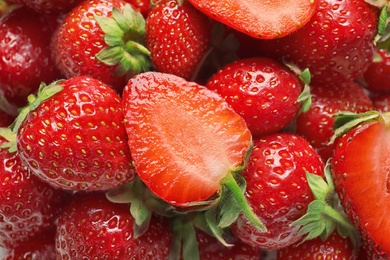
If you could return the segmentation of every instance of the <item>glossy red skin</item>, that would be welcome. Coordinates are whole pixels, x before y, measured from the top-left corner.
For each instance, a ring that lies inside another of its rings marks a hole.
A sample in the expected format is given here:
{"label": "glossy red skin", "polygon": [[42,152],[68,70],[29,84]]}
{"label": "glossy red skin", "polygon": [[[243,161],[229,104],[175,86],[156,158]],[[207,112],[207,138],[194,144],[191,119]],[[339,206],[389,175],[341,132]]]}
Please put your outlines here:
{"label": "glossy red skin", "polygon": [[337,232],[333,232],[328,239],[324,241],[319,237],[306,241],[301,244],[288,246],[277,251],[277,260],[293,260],[298,259],[303,260],[326,259],[338,259],[353,260],[357,259],[357,253],[354,249],[353,245],[350,239],[341,237]]}
{"label": "glossy red skin", "polygon": [[259,231],[241,214],[237,220],[231,227],[232,232],[245,243],[265,249],[277,249],[291,245],[301,240],[303,236],[297,234],[299,227],[289,225],[294,221],[301,217],[306,212],[308,205],[314,198],[306,179],[305,171],[322,176],[323,176],[324,164],[319,156],[306,140],[297,135],[285,133],[268,135],[254,141],[254,148],[250,157],[247,167],[242,173],[247,183],[247,187],[245,195],[250,205],[255,213],[265,225],[268,231],[264,233]]}
{"label": "glossy red skin", "polygon": [[335,144],[328,144],[334,133],[334,114],[338,112],[346,111],[358,113],[365,112],[373,109],[374,107],[370,98],[366,91],[359,85],[353,82],[342,82],[338,84],[324,85],[311,85],[311,93],[312,101],[310,109],[306,113],[302,113],[297,117],[296,124],[296,133],[306,138],[317,151],[325,161],[333,155]]}
{"label": "glossy red skin", "polygon": [[133,7],[138,8],[144,17],[145,18],[147,17],[151,8],[151,5],[150,0],[124,0],[129,3],[133,6]]}
{"label": "glossy red skin", "polygon": [[[1,185],[0,192],[0,247],[11,248],[18,246],[21,243],[25,242],[31,237],[53,224],[63,204],[64,193],[53,188],[40,180],[30,172],[23,166],[17,153],[10,154],[7,149],[0,149],[0,181]],[[0,145],[7,141],[0,137]]]}
{"label": "glossy red skin", "polygon": [[0,95],[5,95],[8,101],[19,106],[24,106],[27,102],[27,96],[37,90],[41,82],[49,83],[54,80],[62,77],[60,73],[55,67],[54,62],[51,58],[51,55],[49,47],[52,34],[49,27],[46,23],[46,20],[39,14],[23,6],[18,6],[2,17],[0,21]]}
{"label": "glossy red skin", "polygon": [[388,146],[390,138],[390,133],[387,126],[382,122],[374,120],[369,122],[364,123],[354,128],[338,139],[334,156],[332,160],[331,168],[336,191],[341,199],[341,204],[349,218],[359,230],[363,243],[363,248],[366,252],[369,259],[388,259],[390,255],[390,244],[388,239],[388,235],[390,231],[390,222],[388,217],[390,213],[390,197],[388,191],[389,186],[388,171],[388,160],[390,152]]}
{"label": "glossy red skin", "polygon": [[385,49],[377,49],[377,53],[381,59],[380,61],[376,61],[372,62],[365,72],[362,77],[365,82],[364,86],[370,91],[375,93],[379,93],[390,92],[390,56]]}
{"label": "glossy red skin", "polygon": [[57,259],[167,259],[172,236],[168,219],[152,216],[148,230],[141,236],[136,239],[133,235],[134,220],[129,211],[129,204],[125,203],[113,203],[107,200],[103,193],[77,194],[73,201],[64,208],[59,218],[56,239],[56,253]]}
{"label": "glossy red skin", "polygon": [[29,7],[39,13],[46,14],[56,14],[69,12],[74,7],[80,2],[84,0],[21,0],[21,2]]}
{"label": "glossy red skin", "polygon": [[373,103],[374,108],[379,111],[384,112],[389,112],[390,110],[390,92],[389,94],[385,93],[382,94],[370,96]]}
{"label": "glossy red skin", "polygon": [[373,40],[376,34],[376,30],[378,21],[378,9],[363,1],[357,0],[319,0],[317,10],[311,20],[303,27],[294,33],[280,39],[268,41],[259,41],[258,48],[264,55],[282,59],[286,62],[294,63],[303,70],[309,68],[312,75],[312,83],[337,83],[341,81],[350,80],[354,80],[363,74],[371,62],[374,54]]}
{"label": "glossy red skin", "polygon": [[137,174],[150,190],[162,199],[171,204],[177,206],[187,207],[200,202],[204,203],[217,193],[221,187],[221,183],[230,171],[238,171],[242,168],[252,144],[252,136],[245,122],[226,102],[221,96],[205,87],[171,74],[156,72],[146,72],[137,75],[130,79],[124,91],[122,98],[123,107],[125,112],[125,126],[129,137],[128,142]]}
{"label": "glossy red skin", "polygon": [[232,106],[234,110],[244,118],[254,138],[259,137],[263,135],[277,132],[289,124],[298,112],[300,106],[298,100],[298,98],[301,93],[301,84],[299,80],[292,71],[277,61],[268,58],[260,57],[255,58],[241,59],[229,64],[222,68],[210,78],[206,85],[206,87],[217,92]]}
{"label": "glossy red skin", "polygon": [[111,17],[112,8],[115,6],[122,11],[126,3],[124,0],[115,0],[111,1],[105,0],[88,0],[80,3],[70,12],[65,17],[57,32],[53,37],[51,48],[53,58],[59,70],[68,78],[81,75],[88,75],[102,81],[111,86],[120,94],[127,81],[126,76],[117,77],[113,76],[114,71],[116,66],[109,66],[97,60],[96,54],[108,45],[103,40],[104,34],[102,30],[95,19],[90,19],[97,13],[101,13],[102,16]]}
{"label": "glossy red skin", "polygon": [[185,1],[180,7],[176,0],[164,0],[157,3],[150,11],[146,21],[146,46],[151,52],[150,57],[155,69],[160,72],[171,73],[186,79],[190,79],[209,47],[211,34],[211,26],[207,17]]}
{"label": "glossy red skin", "polygon": [[134,169],[131,165],[131,158],[129,149],[127,145],[127,137],[123,123],[124,116],[122,110],[120,97],[111,87],[97,80],[87,76],[79,76],[62,81],[63,90],[44,102],[35,110],[29,113],[18,132],[17,137],[18,150],[22,161],[31,168],[34,174],[54,187],[69,190],[108,190],[130,181],[135,177]]}
{"label": "glossy red skin", "polygon": [[47,230],[45,230],[17,246],[17,248],[7,249],[2,256],[4,260],[32,260],[37,259],[52,260],[56,260],[55,249],[55,241],[56,227],[55,225]]}

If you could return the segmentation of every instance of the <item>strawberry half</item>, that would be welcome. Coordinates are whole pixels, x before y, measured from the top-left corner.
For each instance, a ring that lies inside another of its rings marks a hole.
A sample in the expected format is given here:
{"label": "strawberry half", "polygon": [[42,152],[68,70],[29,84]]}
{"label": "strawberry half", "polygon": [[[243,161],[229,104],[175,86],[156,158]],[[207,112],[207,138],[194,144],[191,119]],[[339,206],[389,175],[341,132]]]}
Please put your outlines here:
{"label": "strawberry half", "polygon": [[235,29],[256,38],[269,39],[282,37],[295,31],[307,23],[313,15],[315,11],[317,0],[311,0],[267,1],[230,0],[229,0],[189,0],[193,5],[210,17]]}
{"label": "strawberry half", "polygon": [[255,217],[234,177],[235,173],[243,169],[252,146],[252,139],[251,134],[243,118],[236,114],[221,96],[205,87],[171,74],[155,72],[145,72],[137,75],[130,80],[124,90],[122,98],[125,115],[125,125],[129,138],[128,142],[136,170],[140,178],[152,192],[167,202],[175,206],[189,208],[193,206],[207,207],[214,204],[221,194],[222,187],[227,187],[233,194],[245,215],[255,222]]}
{"label": "strawberry half", "polygon": [[374,111],[355,115],[349,114],[336,118],[335,126],[339,126],[339,122],[344,123],[343,127],[338,129],[335,133],[342,137],[337,139],[335,152],[332,161],[332,169],[335,187],[345,211],[360,231],[364,246],[370,259],[379,259],[373,256],[387,257],[382,259],[387,259],[390,255],[390,243],[388,237],[390,233],[390,221],[389,217],[390,212],[389,179],[390,134],[389,121],[389,114],[381,114]]}

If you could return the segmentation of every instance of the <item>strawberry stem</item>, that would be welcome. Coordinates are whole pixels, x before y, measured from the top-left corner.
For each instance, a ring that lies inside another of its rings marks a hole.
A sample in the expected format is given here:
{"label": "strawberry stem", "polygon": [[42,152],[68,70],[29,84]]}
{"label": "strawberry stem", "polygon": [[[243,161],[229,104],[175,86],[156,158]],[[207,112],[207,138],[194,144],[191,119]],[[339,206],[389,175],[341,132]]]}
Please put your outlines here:
{"label": "strawberry stem", "polygon": [[352,230],[356,228],[337,210],[328,205],[325,205],[323,209],[322,214],[323,214],[329,217],[336,222],[344,227],[348,230]]}
{"label": "strawberry stem", "polygon": [[232,192],[233,196],[235,199],[237,204],[239,205],[242,212],[254,226],[260,230],[261,231],[266,233],[267,229],[258,217],[253,211],[248,202],[244,194],[241,190],[234,177],[232,173],[228,173],[226,177],[223,179],[222,184]]}

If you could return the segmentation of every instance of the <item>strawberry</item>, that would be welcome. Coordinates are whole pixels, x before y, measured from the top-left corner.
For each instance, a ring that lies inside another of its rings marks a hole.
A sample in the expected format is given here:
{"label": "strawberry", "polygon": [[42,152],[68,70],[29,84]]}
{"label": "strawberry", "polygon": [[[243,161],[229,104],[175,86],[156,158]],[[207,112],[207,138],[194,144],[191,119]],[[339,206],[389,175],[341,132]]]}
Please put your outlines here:
{"label": "strawberry", "polygon": [[26,7],[22,6],[16,6],[0,19],[0,96],[4,96],[9,102],[18,106],[25,106],[28,94],[35,93],[42,81],[48,83],[61,77],[60,71],[56,70],[51,57],[49,46],[52,34],[45,20],[41,15]]}
{"label": "strawberry", "polygon": [[315,14],[307,24],[300,29],[284,38],[267,41],[259,41],[258,46],[259,50],[265,55],[284,60],[289,63],[293,63],[302,69],[308,68],[312,75],[312,83],[318,83],[323,84],[327,82],[331,84],[335,84],[341,81],[350,80],[354,80],[363,74],[373,59],[374,53],[374,45],[373,41],[377,31],[378,17],[379,10],[369,4],[365,1],[357,0],[319,0]]}
{"label": "strawberry", "polygon": [[132,153],[133,163],[139,177],[152,192],[159,198],[182,211],[212,209],[209,214],[215,216],[219,210],[214,207],[225,196],[234,198],[232,203],[225,203],[220,211],[238,208],[237,213],[241,212],[260,230],[264,230],[263,225],[253,213],[244,196],[239,183],[239,173],[244,167],[252,145],[252,136],[244,120],[230,107],[222,97],[205,87],[172,74],[156,72],[146,72],[137,75],[130,79],[123,93],[122,100],[125,113],[125,126],[129,137],[128,144]]}
{"label": "strawberry", "polygon": [[254,58],[241,59],[227,65],[221,69],[210,78],[206,85],[207,88],[215,91],[226,99],[233,109],[244,118],[252,134],[255,138],[265,134],[277,132],[286,126],[295,116],[300,108],[298,98],[301,93],[301,84],[297,76],[290,70],[278,61],[267,58],[259,57]]}
{"label": "strawberry", "polygon": [[119,92],[120,94],[129,77],[142,71],[148,70],[150,64],[149,59],[149,51],[144,47],[145,21],[142,15],[129,4],[123,0],[90,0],[81,2],[67,14],[52,40],[51,47],[52,55],[60,71],[67,77],[82,75],[89,75],[111,86]]}
{"label": "strawberry", "polygon": [[386,49],[377,49],[377,53],[378,57],[370,65],[365,72],[362,77],[363,83],[365,88],[372,92],[379,93],[390,92],[390,86],[389,82],[390,78],[389,73],[390,75],[390,55]]}
{"label": "strawberry", "polygon": [[374,109],[383,112],[389,112],[390,110],[390,95],[386,93],[384,94],[375,95],[371,96],[372,103],[373,102]]}
{"label": "strawberry", "polygon": [[357,258],[357,253],[354,248],[352,242],[349,238],[345,238],[339,235],[338,232],[333,232],[329,238],[324,241],[320,237],[310,240],[306,241],[300,244],[294,244],[284,248],[279,249],[277,252],[277,260],[289,260],[298,259],[302,260],[325,259],[347,259],[351,260]]}
{"label": "strawberry", "polygon": [[43,14],[56,14],[69,12],[75,5],[84,0],[21,0],[22,3],[37,12]]}
{"label": "strawberry", "polygon": [[129,205],[113,203],[107,200],[104,194],[101,193],[78,194],[74,198],[62,211],[59,218],[56,239],[56,251],[57,259],[167,259],[171,240],[171,232],[167,219],[161,217],[153,216],[150,222],[148,230],[142,236],[135,238],[133,234],[134,220],[129,211]]}
{"label": "strawberry", "polygon": [[309,110],[305,113],[301,113],[296,120],[296,133],[306,138],[317,151],[325,161],[333,155],[334,144],[328,144],[334,133],[334,114],[340,112],[347,111],[359,113],[373,109],[373,105],[371,99],[361,86],[354,82],[340,82],[340,83],[332,85],[311,84],[311,105]]}
{"label": "strawberry", "polygon": [[211,1],[201,0],[189,0],[197,8],[210,17],[235,29],[256,38],[269,39],[282,37],[295,31],[307,23],[314,14],[317,1],[295,1],[285,1],[281,2],[269,1],[256,1],[240,0],[236,1],[228,0],[215,0]]}
{"label": "strawberry", "polygon": [[145,18],[147,17],[151,8],[151,1],[149,0],[124,0],[129,3],[134,7],[138,9],[144,17]]}
{"label": "strawberry", "polygon": [[23,109],[12,127],[17,136],[17,148],[20,152],[20,158],[36,175],[54,187],[71,190],[105,190],[114,188],[133,179],[135,175],[134,169],[130,164],[131,158],[127,142],[127,137],[123,122],[124,115],[122,111],[120,97],[111,87],[89,76],[79,76],[56,82],[48,86],[42,85],[39,90],[37,96],[30,96],[29,105]]}
{"label": "strawberry", "polygon": [[190,79],[192,75],[196,73],[196,69],[205,54],[210,44],[211,28],[207,17],[196,9],[186,1],[167,0],[156,1],[156,5],[152,7],[146,20],[146,45],[150,52],[150,58],[156,70],[160,72],[175,74],[186,79]]}
{"label": "strawberry", "polygon": [[17,246],[16,248],[6,249],[4,254],[0,254],[4,260],[22,260],[37,259],[54,260],[56,259],[55,250],[55,243],[56,225],[53,226],[30,238],[26,241]]}
{"label": "strawberry", "polygon": [[247,168],[241,173],[246,182],[247,186],[245,194],[249,204],[255,213],[261,220],[267,228],[268,232],[260,232],[255,230],[252,224],[248,222],[245,216],[240,215],[230,228],[236,236],[249,245],[267,249],[276,249],[288,246],[298,242],[303,239],[303,235],[297,233],[301,226],[295,226],[291,224],[305,214],[309,204],[314,198],[305,175],[307,171],[322,177],[324,173],[324,164],[319,156],[306,140],[299,136],[294,134],[285,133],[275,134],[264,136],[259,139],[254,140],[254,148],[249,160]]}
{"label": "strawberry", "polygon": [[32,174],[22,163],[19,154],[7,149],[9,142],[15,142],[15,137],[8,128],[0,128],[0,178],[1,182],[0,197],[0,248],[12,249],[21,243],[25,243],[29,238],[37,234],[54,223],[57,216],[62,205],[65,195],[61,190],[56,190]]}
{"label": "strawberry", "polygon": [[390,203],[388,195],[388,189],[389,185],[388,176],[389,139],[388,114],[381,114],[375,111],[359,114],[345,113],[336,118],[336,147],[334,155],[332,159],[332,171],[336,190],[341,200],[341,204],[349,218],[353,222],[360,232],[363,243],[363,247],[370,259],[388,259],[390,255],[390,244],[387,235],[389,234],[390,222],[388,217],[390,210]]}

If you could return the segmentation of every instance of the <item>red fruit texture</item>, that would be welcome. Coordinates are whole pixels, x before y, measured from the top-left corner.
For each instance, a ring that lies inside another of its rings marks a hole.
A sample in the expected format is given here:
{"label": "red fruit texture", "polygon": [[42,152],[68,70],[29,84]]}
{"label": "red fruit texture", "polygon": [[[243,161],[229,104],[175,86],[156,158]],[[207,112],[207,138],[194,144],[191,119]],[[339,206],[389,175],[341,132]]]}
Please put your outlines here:
{"label": "red fruit texture", "polygon": [[226,99],[226,100],[238,114],[244,118],[254,138],[279,131],[292,121],[297,113],[300,106],[298,100],[301,90],[301,83],[295,74],[282,64],[275,60],[262,57],[241,59],[229,64],[222,68],[210,78],[206,85],[206,87],[216,92]]}
{"label": "red fruit texture", "polygon": [[305,214],[309,204],[314,198],[306,179],[306,171],[323,177],[324,164],[319,156],[306,140],[299,136],[292,134],[285,133],[283,134],[272,134],[255,140],[253,151],[249,159],[247,167],[242,173],[247,185],[245,195],[250,205],[255,213],[261,220],[267,228],[267,232],[259,232],[242,214],[231,227],[232,232],[239,238],[250,245],[266,249],[278,249],[299,242],[304,236],[296,234],[300,226],[292,226],[291,223]]}
{"label": "red fruit texture", "polygon": [[377,49],[377,54],[380,58],[380,60],[374,60],[367,69],[361,78],[363,79],[365,88],[372,92],[377,93],[383,93],[390,92],[390,55],[386,49]]}

